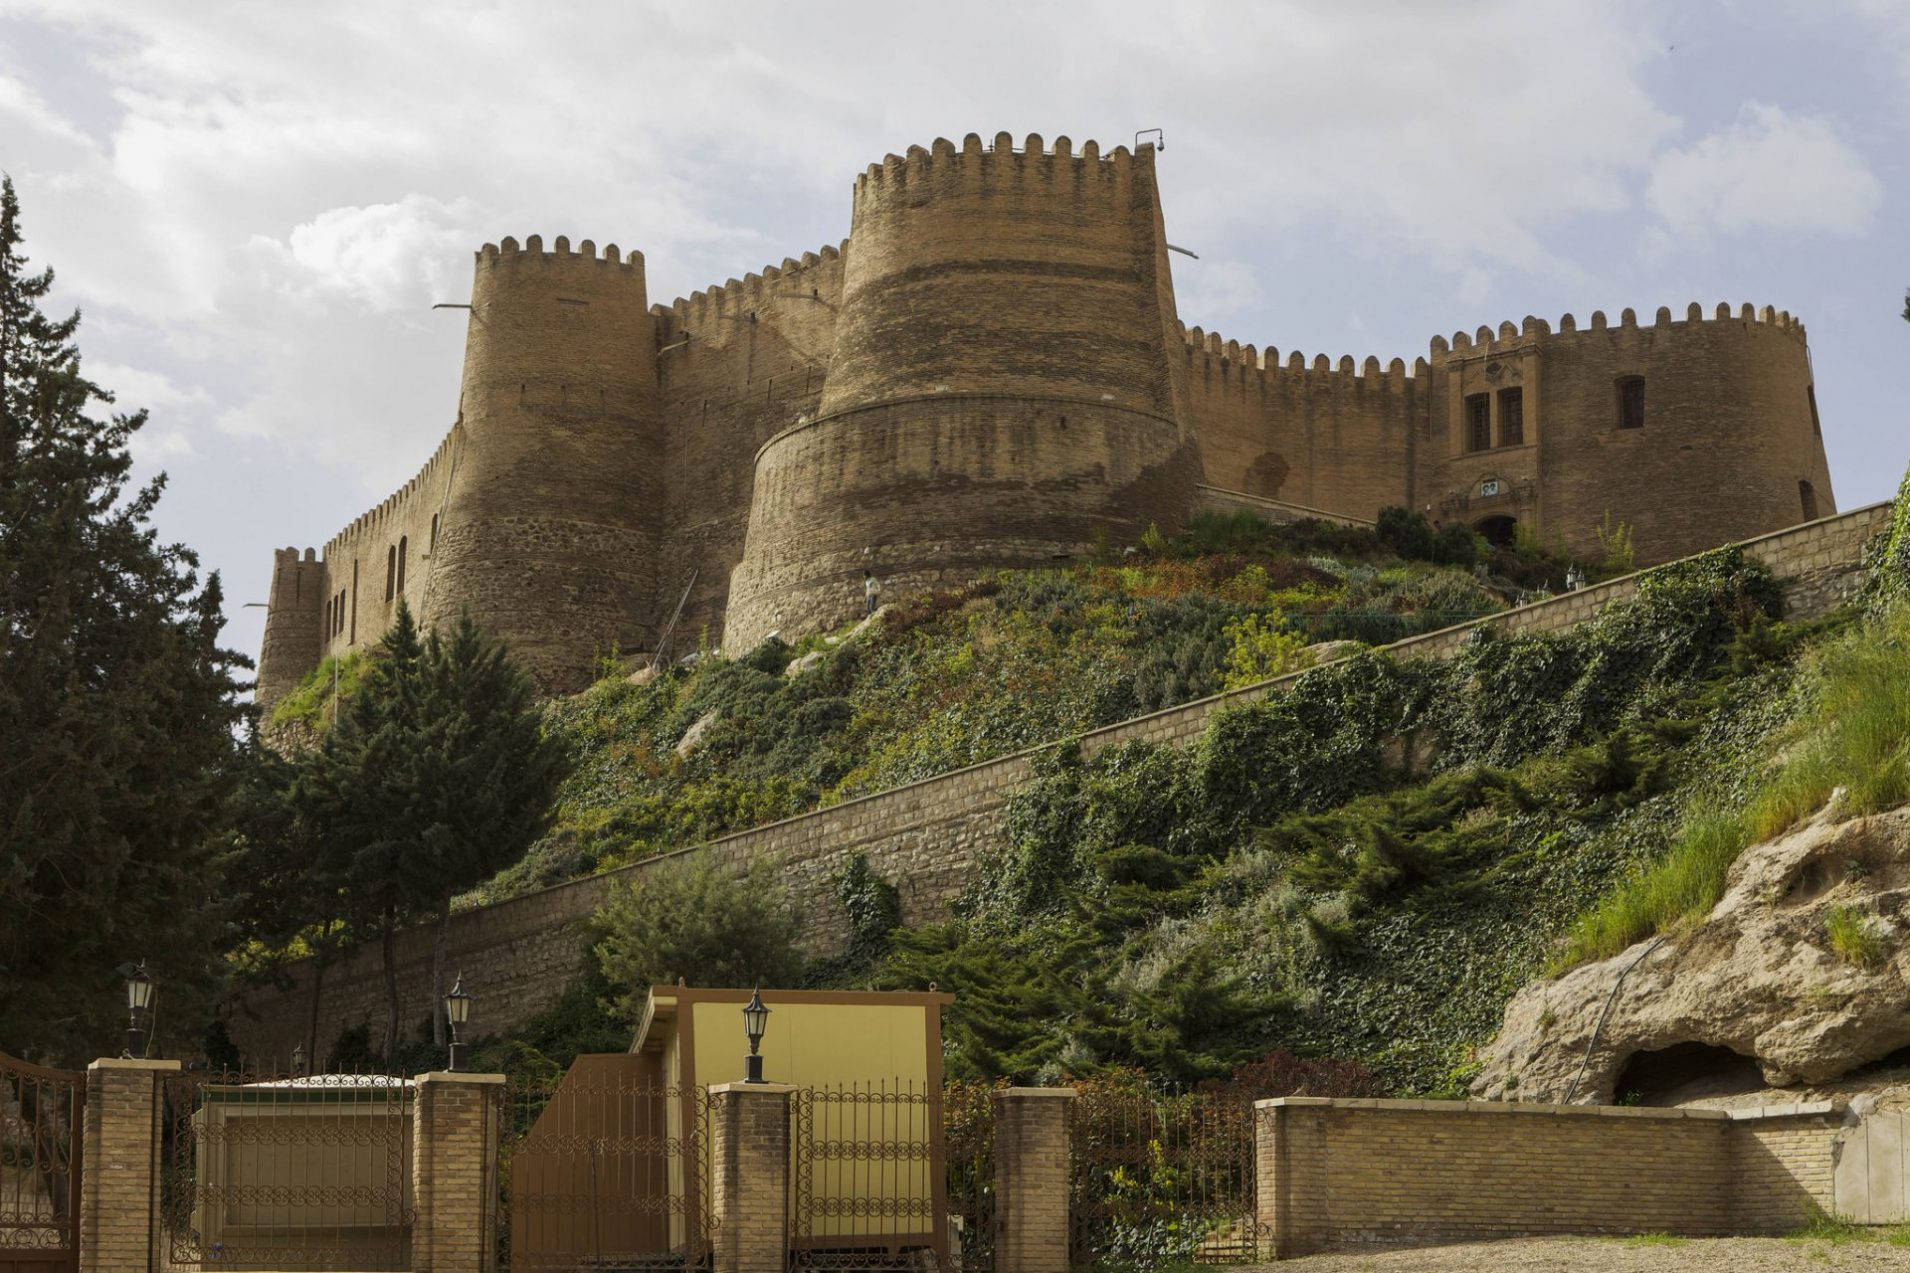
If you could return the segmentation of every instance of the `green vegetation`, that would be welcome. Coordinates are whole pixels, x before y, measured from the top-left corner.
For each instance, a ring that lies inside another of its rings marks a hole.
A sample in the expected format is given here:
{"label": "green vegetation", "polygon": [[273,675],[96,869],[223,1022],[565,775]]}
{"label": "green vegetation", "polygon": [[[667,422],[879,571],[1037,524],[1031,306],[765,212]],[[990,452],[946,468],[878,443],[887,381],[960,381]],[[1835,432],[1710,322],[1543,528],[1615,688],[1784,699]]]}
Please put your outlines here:
{"label": "green vegetation", "polygon": [[673,862],[631,878],[616,888],[594,919],[602,935],[595,948],[597,962],[614,990],[611,1004],[625,1018],[634,1019],[641,1010],[648,986],[693,978],[698,984],[791,986],[799,983],[802,962],[798,947],[803,927],[774,864],[760,859],[750,862],[741,874],[706,854]]}
{"label": "green vegetation", "polygon": [[[559,793],[552,834],[482,893],[487,900],[596,871],[857,796],[936,775],[1304,666],[1308,643],[1342,639],[1381,644],[1502,609],[1512,583],[1484,584],[1467,569],[1399,557],[1376,533],[1321,522],[1275,527],[1245,515],[1206,515],[1156,549],[1049,570],[1002,573],[965,588],[915,597],[892,606],[884,623],[850,641],[841,633],[810,638],[794,647],[773,640],[738,659],[707,657],[638,685],[619,674],[547,707],[549,728],[570,753],[574,772]],[[1563,576],[1564,564],[1554,557],[1506,555],[1507,570]],[[1423,532],[1431,554],[1438,544],[1420,517],[1393,519]],[[803,671],[787,676],[792,660],[811,655]],[[683,739],[702,721],[693,748]]]}
{"label": "green vegetation", "polygon": [[1826,937],[1833,951],[1842,960],[1857,967],[1874,968],[1882,965],[1889,958],[1889,945],[1874,918],[1853,907],[1838,905],[1828,909],[1825,921]]}
{"label": "green vegetation", "polygon": [[77,1064],[122,1030],[126,1016],[111,969],[144,957],[166,983],[163,1047],[178,1041],[177,1028],[206,1011],[219,979],[218,941],[229,918],[221,893],[226,803],[237,785],[243,656],[220,647],[222,596],[217,574],[201,577],[193,551],[159,539],[152,520],[165,487],[164,475],[132,486],[130,444],[147,414],[112,412],[113,397],[85,378],[76,339],[80,315],[51,318],[41,308],[52,290],[53,273],[28,266],[15,188],[0,177],[0,1048],[30,1058]]}
{"label": "green vegetation", "polygon": [[296,726],[315,731],[329,728],[334,720],[338,703],[355,695],[362,684],[370,663],[368,655],[361,651],[353,651],[341,656],[327,656],[273,707],[267,724],[274,727]]}
{"label": "green vegetation", "polygon": [[1552,964],[1555,972],[1583,962],[1610,957],[1635,942],[1706,914],[1722,895],[1728,868],[1745,847],[1781,833],[1821,809],[1836,789],[1844,789],[1838,812],[1846,817],[1876,812],[1910,801],[1910,607],[1899,605],[1824,642],[1803,659],[1800,692],[1805,706],[1782,736],[1773,740],[1769,753],[1781,756],[1772,768],[1760,766],[1756,790],[1722,804],[1702,795],[1687,809],[1679,835],[1664,858],[1632,877],[1577,922],[1568,943]]}
{"label": "green vegetation", "polygon": [[1687,1244],[1688,1238],[1664,1232],[1650,1232],[1628,1236],[1618,1240],[1621,1244],[1630,1247],[1679,1247]]}
{"label": "green vegetation", "polygon": [[1041,757],[1034,781],[1010,803],[1004,850],[979,871],[956,921],[898,934],[878,979],[894,987],[937,983],[957,995],[947,1026],[949,1072],[1028,1079],[1130,1066],[1180,1080],[1215,1075],[1271,1048],[1361,1060],[1395,1089],[1454,1092],[1466,1079],[1467,1050],[1495,1027],[1507,996],[1542,966],[1551,939],[1637,865],[1657,859],[1688,798],[1752,756],[1791,710],[1795,652],[1813,632],[1772,624],[1776,593],[1764,568],[1728,549],[1652,575],[1631,604],[1610,606],[1595,622],[1556,636],[1519,639],[1483,634],[1451,660],[1397,664],[1370,654],[1303,673],[1287,692],[1223,712],[1192,749],[1125,744],[1088,757],[1064,748]]}

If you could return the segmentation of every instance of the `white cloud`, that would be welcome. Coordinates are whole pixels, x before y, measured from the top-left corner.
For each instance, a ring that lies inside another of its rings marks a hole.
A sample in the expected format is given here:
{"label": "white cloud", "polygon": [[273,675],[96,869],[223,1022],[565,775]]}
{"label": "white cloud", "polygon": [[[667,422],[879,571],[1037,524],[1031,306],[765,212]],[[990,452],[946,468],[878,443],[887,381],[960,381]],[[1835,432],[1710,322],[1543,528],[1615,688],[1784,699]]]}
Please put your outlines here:
{"label": "white cloud", "polygon": [[475,202],[465,197],[448,201],[414,192],[395,202],[329,209],[292,228],[284,239],[255,236],[251,246],[278,261],[294,276],[293,285],[315,294],[342,294],[371,312],[415,310],[439,300],[454,299],[468,289],[468,281],[452,278],[451,262],[460,262],[478,238],[487,219]]}
{"label": "white cloud", "polygon": [[1765,231],[1853,235],[1868,230],[1881,206],[1884,189],[1859,152],[1825,119],[1792,116],[1777,106],[1748,103],[1733,123],[1686,148],[1667,151],[1655,162],[1647,190],[1648,205],[1673,233],[1684,235]]}

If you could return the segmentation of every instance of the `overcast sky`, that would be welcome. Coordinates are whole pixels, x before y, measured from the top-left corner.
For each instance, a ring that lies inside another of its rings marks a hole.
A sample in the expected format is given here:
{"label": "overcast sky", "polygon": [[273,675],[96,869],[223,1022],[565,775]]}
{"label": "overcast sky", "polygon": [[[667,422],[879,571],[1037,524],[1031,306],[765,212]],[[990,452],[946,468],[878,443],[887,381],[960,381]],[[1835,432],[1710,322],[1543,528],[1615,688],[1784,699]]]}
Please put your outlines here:
{"label": "overcast sky", "polygon": [[1201,255],[1173,260],[1182,321],[1284,352],[1416,357],[1434,334],[1562,313],[1746,301],[1788,309],[1806,320],[1839,506],[1887,498],[1910,456],[1910,327],[1900,317],[1910,265],[1910,0],[1683,0],[1679,3],[1305,0],[1282,3],[669,3],[196,3],[0,0],[0,165],[17,183],[32,258],[57,268],[60,303],[82,307],[88,372],[153,417],[135,448],[142,467],[171,474],[160,530],[195,546],[228,583],[229,644],[255,654],[273,545],[317,546],[420,468],[454,417],[465,315],[428,306],[468,298],[472,249],[506,234],[587,237],[645,251],[652,301],[664,301],[845,237],[853,175],[888,152],[973,131],[1127,143],[1143,127],[1166,130],[1159,171],[1170,237]]}

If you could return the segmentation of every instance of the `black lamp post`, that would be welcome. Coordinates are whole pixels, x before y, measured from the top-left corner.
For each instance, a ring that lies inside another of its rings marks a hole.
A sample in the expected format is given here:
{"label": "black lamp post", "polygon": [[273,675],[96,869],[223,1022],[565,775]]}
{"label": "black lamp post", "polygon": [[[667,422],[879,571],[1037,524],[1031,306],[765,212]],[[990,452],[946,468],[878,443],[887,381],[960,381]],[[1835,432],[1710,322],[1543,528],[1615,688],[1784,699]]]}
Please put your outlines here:
{"label": "black lamp post", "polygon": [[129,1015],[127,1048],[123,1055],[129,1059],[145,1057],[148,1049],[150,1013],[156,984],[142,961],[120,966],[117,970],[126,981],[126,997]]}
{"label": "black lamp post", "polygon": [[762,1003],[759,986],[753,990],[751,999],[743,1009],[746,1036],[751,1050],[746,1058],[745,1083],[764,1083],[762,1058],[759,1052],[759,1046],[765,1032],[770,1009]]}
{"label": "black lamp post", "polygon": [[451,990],[445,997],[444,1003],[449,1033],[449,1052],[448,1069],[452,1072],[457,1072],[460,1046],[459,1037],[460,1029],[468,1020],[472,996],[462,989],[462,978],[460,972]]}

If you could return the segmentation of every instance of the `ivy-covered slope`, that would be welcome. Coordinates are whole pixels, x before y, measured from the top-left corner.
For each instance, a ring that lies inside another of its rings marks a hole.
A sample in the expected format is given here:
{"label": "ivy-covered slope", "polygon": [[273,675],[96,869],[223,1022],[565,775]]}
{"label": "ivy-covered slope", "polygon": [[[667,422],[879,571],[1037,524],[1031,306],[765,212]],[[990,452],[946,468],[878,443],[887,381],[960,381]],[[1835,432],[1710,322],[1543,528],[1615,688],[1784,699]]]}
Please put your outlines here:
{"label": "ivy-covered slope", "polygon": [[1696,809],[1745,804],[1778,730],[1815,691],[1797,655],[1855,620],[1846,615],[1796,629],[1778,622],[1779,596],[1766,570],[1729,549],[1652,574],[1633,601],[1568,634],[1511,640],[1485,633],[1455,660],[1398,664],[1370,655],[1310,672],[1288,693],[1227,711],[1190,750],[1132,744],[1095,755],[1055,754],[1012,807],[1009,840],[949,924],[896,934],[873,977],[892,987],[935,983],[956,993],[948,1034],[950,1072],[1036,1077],[1132,1064],[1180,1080],[1218,1074],[1274,1047],[1362,1061],[1399,1091],[1459,1092],[1475,1045],[1489,1037],[1511,992],[1545,968],[1578,916],[1663,859]]}
{"label": "ivy-covered slope", "polygon": [[488,900],[691,844],[848,798],[918,780],[1304,666],[1306,645],[1332,639],[1381,644],[1502,609],[1520,585],[1557,584],[1565,563],[1529,548],[1491,553],[1469,536],[1435,538],[1410,516],[1382,535],[1318,522],[1277,528],[1245,516],[1206,516],[1172,542],[1155,537],[1139,552],[1049,570],[1002,573],[968,588],[907,599],[853,640],[838,632],[791,647],[774,639],[736,661],[708,655],[640,685],[616,667],[590,690],[549,705],[548,726],[567,743],[574,768],[559,797],[555,830],[526,860],[483,891]]}

